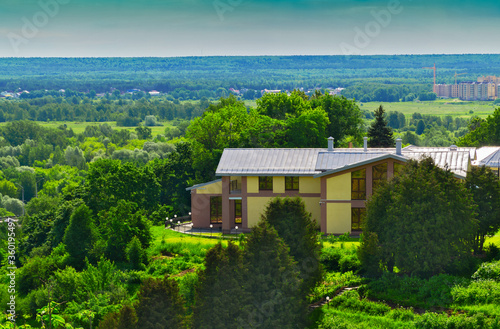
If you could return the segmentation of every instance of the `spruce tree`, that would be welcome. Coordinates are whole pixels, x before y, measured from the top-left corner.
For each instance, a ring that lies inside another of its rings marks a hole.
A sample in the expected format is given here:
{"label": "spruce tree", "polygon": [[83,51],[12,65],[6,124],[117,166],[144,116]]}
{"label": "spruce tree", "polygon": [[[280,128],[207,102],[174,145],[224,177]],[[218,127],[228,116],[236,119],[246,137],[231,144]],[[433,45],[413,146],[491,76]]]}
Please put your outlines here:
{"label": "spruce tree", "polygon": [[379,148],[394,147],[395,143],[392,130],[388,125],[385,115],[385,112],[381,104],[375,112],[375,121],[371,125],[368,131],[368,146],[371,147]]}
{"label": "spruce tree", "polygon": [[244,254],[244,264],[245,268],[244,287],[250,298],[245,309],[244,316],[245,322],[239,325],[244,328],[290,328],[294,327],[301,328],[306,327],[306,316],[307,306],[302,295],[302,284],[296,264],[289,254],[287,246],[279,236],[275,229],[265,221],[261,221],[253,230],[246,242]]}
{"label": "spruce tree", "polygon": [[156,279],[150,278],[145,280],[141,286],[138,296],[139,301],[136,307],[139,328],[144,329],[171,328],[182,328],[184,324],[185,318],[184,302],[180,296],[177,283],[173,280],[166,277],[163,279]]}
{"label": "spruce tree", "polygon": [[320,255],[321,247],[318,240],[316,222],[312,220],[311,214],[307,212],[303,201],[299,198],[275,198],[267,207],[263,216],[263,220],[267,221],[271,226],[275,228],[279,235],[290,248],[290,254],[297,263],[300,271],[300,277],[303,281],[303,293],[305,298],[321,279],[322,275],[322,270],[320,262]]}
{"label": "spruce tree", "polygon": [[222,328],[238,328],[246,321],[242,315],[243,308],[247,301],[247,295],[243,289],[243,274],[242,251],[238,246],[230,241],[225,249],[220,242],[208,251],[205,258],[205,269],[199,273],[199,279],[196,291],[196,296],[195,305],[193,311],[193,328],[199,328],[215,329]]}
{"label": "spruce tree", "polygon": [[[364,267],[373,271],[382,268],[390,271],[396,266],[401,274],[415,275],[425,277],[445,272],[453,263],[457,264],[471,253],[470,238],[475,227],[474,208],[471,198],[463,183],[457,179],[449,170],[444,170],[436,166],[431,158],[425,158],[420,161],[410,160],[402,171],[386,184],[381,185],[367,202],[367,211],[363,226],[364,236],[369,238],[363,240],[360,247],[360,258]],[[381,267],[374,269],[374,263]]]}

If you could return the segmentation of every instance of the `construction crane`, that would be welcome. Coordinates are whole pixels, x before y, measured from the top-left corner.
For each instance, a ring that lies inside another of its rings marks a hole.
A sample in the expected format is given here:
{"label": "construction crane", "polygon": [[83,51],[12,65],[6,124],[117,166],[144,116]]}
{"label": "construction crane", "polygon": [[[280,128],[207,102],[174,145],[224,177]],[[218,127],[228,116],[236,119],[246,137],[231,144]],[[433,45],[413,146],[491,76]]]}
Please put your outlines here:
{"label": "construction crane", "polygon": [[435,62],[433,67],[424,67],[421,69],[430,69],[434,70],[434,79],[433,92],[437,93],[436,88],[436,65]]}
{"label": "construction crane", "polygon": [[464,75],[467,73],[463,73],[457,74],[457,73],[456,71],[454,76],[455,78],[455,86],[457,83],[457,76]]}

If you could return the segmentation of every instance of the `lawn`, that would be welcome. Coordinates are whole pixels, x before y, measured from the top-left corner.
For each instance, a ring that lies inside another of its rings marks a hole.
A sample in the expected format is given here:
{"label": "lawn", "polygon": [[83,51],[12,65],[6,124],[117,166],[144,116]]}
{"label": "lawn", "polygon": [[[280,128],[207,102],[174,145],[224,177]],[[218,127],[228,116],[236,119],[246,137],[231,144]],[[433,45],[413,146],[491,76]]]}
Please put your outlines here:
{"label": "lawn", "polygon": [[418,113],[428,115],[445,116],[449,115],[453,117],[469,117],[473,116],[486,117],[494,112],[494,110],[498,105],[494,106],[493,102],[483,102],[479,101],[471,102],[456,100],[449,100],[442,100],[423,102],[391,102],[393,103],[377,102],[359,103],[361,109],[369,110],[373,112],[378,106],[382,105],[386,111],[395,111],[402,112],[408,118],[414,113]]}
{"label": "lawn", "polygon": [[[87,126],[95,126],[106,123],[114,129],[125,129],[135,133],[135,127],[118,127],[115,121],[109,122],[84,122],[62,121],[53,121],[47,122],[37,121],[38,124],[44,127],[52,128],[56,128],[60,126],[65,124],[68,129],[72,129],[74,133],[78,134],[83,133]],[[152,129],[152,135],[155,136],[159,134],[163,135],[167,126],[170,126],[170,123],[166,122],[161,122],[162,126],[148,127]],[[0,123],[0,127],[6,124],[6,122]]]}

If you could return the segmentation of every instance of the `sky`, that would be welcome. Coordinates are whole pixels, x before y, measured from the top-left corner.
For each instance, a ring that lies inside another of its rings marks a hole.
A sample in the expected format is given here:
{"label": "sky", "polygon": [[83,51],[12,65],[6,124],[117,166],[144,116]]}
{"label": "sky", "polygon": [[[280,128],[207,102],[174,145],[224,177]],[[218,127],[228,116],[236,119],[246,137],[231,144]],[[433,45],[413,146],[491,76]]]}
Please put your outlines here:
{"label": "sky", "polygon": [[475,1],[471,0],[299,0],[147,0],[0,0],[0,57],[157,57],[257,55],[348,55],[500,53],[500,0]]}

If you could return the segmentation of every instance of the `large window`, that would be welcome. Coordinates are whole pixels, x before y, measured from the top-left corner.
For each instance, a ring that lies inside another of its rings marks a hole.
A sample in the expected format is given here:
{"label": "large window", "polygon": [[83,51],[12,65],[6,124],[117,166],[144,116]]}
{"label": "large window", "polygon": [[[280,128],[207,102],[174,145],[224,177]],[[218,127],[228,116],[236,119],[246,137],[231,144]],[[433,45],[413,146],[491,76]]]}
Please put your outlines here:
{"label": "large window", "polygon": [[210,198],[210,222],[213,224],[222,223],[222,197],[220,196],[213,196],[211,197]]}
{"label": "large window", "polygon": [[387,181],[387,175],[388,163],[383,163],[372,167],[372,186],[374,192],[380,185],[383,181]]}
{"label": "large window", "polygon": [[234,200],[234,207],[235,205],[234,212],[234,220],[235,224],[241,224],[242,222],[242,201],[240,200]]}
{"label": "large window", "polygon": [[299,177],[285,177],[285,189],[288,190],[299,190]]}
{"label": "large window", "polygon": [[352,208],[351,227],[351,232],[356,231],[361,231],[362,229],[362,225],[366,212],[366,208]]}
{"label": "large window", "polygon": [[351,173],[351,199],[354,200],[365,200],[366,198],[366,169],[360,169],[362,170],[355,171]]}
{"label": "large window", "polygon": [[273,177],[271,176],[262,176],[260,177],[259,178],[259,189],[262,190],[273,190]]}

